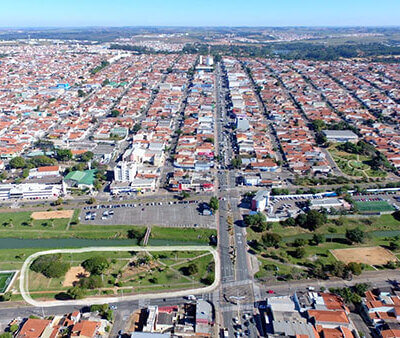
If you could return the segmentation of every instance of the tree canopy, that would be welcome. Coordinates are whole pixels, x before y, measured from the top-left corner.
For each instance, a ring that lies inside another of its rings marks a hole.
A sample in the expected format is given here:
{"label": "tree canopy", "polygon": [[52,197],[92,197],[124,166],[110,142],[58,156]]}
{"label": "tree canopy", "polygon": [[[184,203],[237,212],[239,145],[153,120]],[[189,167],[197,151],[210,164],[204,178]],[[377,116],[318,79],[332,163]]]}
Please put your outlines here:
{"label": "tree canopy", "polygon": [[98,275],[103,273],[109,266],[109,262],[107,258],[100,256],[96,256],[87,259],[81,264],[83,268],[88,271],[92,274]]}

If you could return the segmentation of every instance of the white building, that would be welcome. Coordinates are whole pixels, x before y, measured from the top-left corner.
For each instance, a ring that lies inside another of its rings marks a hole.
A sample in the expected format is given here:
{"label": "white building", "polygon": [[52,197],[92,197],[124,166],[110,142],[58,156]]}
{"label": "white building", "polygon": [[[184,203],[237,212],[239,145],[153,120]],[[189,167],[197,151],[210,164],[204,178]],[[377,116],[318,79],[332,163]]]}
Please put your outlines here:
{"label": "white building", "polygon": [[56,177],[60,175],[59,166],[45,166],[43,167],[42,167],[30,169],[28,178],[32,179],[33,178],[40,179],[46,177]]}
{"label": "white building", "polygon": [[323,198],[325,199],[321,199],[311,200],[310,210],[311,209],[319,209],[324,208],[322,209],[340,208],[344,205],[342,201],[336,198]]}
{"label": "white building", "polygon": [[28,183],[23,183],[21,184],[0,184],[0,200],[21,199],[54,199],[58,197],[65,192],[65,186],[62,184],[50,184]]}
{"label": "white building", "polygon": [[134,163],[130,162],[120,161],[114,168],[114,180],[118,182],[131,182],[135,179],[137,172],[137,165]]}
{"label": "white building", "polygon": [[358,141],[358,137],[355,133],[350,130],[323,130],[323,132],[326,137],[328,141],[335,142],[356,142]]}
{"label": "white building", "polygon": [[156,185],[156,180],[154,179],[144,179],[136,178],[131,182],[131,186],[133,190],[138,191],[155,191]]}
{"label": "white building", "polygon": [[269,203],[270,191],[266,190],[259,190],[253,198],[251,203],[251,207],[253,211],[261,212],[265,210]]}

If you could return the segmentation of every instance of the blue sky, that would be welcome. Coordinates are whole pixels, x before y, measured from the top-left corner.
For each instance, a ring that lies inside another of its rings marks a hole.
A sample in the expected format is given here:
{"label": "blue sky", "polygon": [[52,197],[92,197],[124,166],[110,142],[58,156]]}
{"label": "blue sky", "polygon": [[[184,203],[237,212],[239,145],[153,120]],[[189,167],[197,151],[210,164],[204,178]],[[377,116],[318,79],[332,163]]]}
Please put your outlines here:
{"label": "blue sky", "polygon": [[0,0],[0,27],[7,27],[82,26],[140,26],[144,25],[185,26],[337,26],[377,26],[400,25],[400,0],[139,0],[7,0]]}

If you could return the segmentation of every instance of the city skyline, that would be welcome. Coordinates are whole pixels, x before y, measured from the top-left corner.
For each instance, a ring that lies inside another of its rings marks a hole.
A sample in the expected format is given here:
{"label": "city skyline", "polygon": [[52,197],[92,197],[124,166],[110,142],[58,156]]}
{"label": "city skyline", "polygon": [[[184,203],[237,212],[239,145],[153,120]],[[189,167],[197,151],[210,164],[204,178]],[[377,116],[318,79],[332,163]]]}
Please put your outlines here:
{"label": "city skyline", "polygon": [[190,27],[203,26],[234,26],[261,27],[314,26],[318,27],[329,26],[397,26],[399,21],[400,5],[399,1],[389,0],[381,1],[378,8],[373,0],[364,1],[356,0],[351,2],[340,0],[321,3],[314,0],[308,0],[300,2],[293,0],[288,0],[278,3],[271,1],[249,0],[244,8],[242,2],[237,0],[230,1],[222,0],[215,3],[209,0],[199,1],[189,3],[181,0],[174,0],[167,3],[157,0],[150,3],[141,3],[124,0],[118,0],[111,2],[107,0],[93,1],[89,0],[84,3],[74,0],[67,3],[45,0],[33,2],[25,0],[21,0],[17,3],[3,4],[0,16],[0,27],[5,28],[111,26],[186,26]]}

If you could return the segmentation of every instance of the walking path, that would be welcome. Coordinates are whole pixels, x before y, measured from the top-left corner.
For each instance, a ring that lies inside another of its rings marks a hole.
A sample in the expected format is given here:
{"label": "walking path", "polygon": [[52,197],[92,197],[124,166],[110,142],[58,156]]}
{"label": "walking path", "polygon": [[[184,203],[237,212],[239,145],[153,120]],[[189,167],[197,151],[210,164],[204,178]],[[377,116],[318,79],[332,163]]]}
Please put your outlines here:
{"label": "walking path", "polygon": [[[112,303],[131,300],[146,299],[154,299],[168,297],[181,297],[187,295],[208,293],[213,291],[220,285],[220,273],[221,269],[219,256],[217,251],[213,248],[208,246],[155,246],[149,247],[134,246],[130,247],[94,247],[75,249],[59,249],[37,252],[28,257],[25,261],[21,269],[20,282],[19,286],[21,295],[26,302],[37,307],[50,307],[64,305],[86,305]],[[117,251],[139,251],[143,252],[152,251],[208,251],[213,255],[215,263],[215,276],[213,284],[207,287],[184,290],[170,292],[138,294],[118,297],[90,297],[79,300],[71,300],[63,301],[59,300],[49,301],[36,301],[30,296],[27,276],[29,268],[34,259],[45,254],[70,253],[99,252],[114,252]]]}

